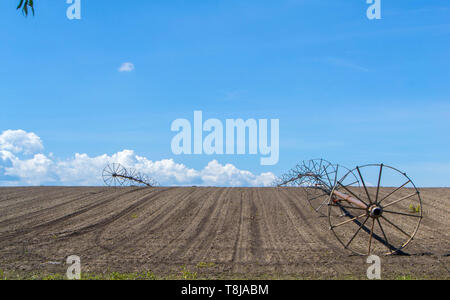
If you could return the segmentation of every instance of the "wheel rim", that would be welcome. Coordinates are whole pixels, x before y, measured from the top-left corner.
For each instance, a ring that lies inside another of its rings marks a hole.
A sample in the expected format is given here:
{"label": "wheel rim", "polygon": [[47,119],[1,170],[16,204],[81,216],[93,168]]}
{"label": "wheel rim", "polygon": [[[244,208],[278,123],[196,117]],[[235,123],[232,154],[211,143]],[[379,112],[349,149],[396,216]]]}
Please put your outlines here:
{"label": "wheel rim", "polygon": [[[357,254],[363,255],[378,254],[392,254],[397,253],[408,245],[413,239],[418,230],[423,217],[422,202],[419,191],[411,179],[404,173],[392,167],[381,164],[372,164],[355,168],[338,181],[334,187],[329,197],[328,214],[330,228],[340,243],[347,249]],[[364,209],[336,199],[334,192],[338,190],[354,197],[365,203],[367,207]],[[347,176],[354,176],[356,173],[362,186],[355,186],[346,184]]]}
{"label": "wheel rim", "polygon": [[[336,184],[337,180],[344,178],[344,176],[348,174],[345,181],[352,180],[351,184],[359,185],[359,182],[355,175],[346,167],[339,165],[334,165],[327,161],[322,159],[318,160],[312,160],[304,164],[304,172],[310,172],[317,175],[312,177],[305,177],[305,183],[303,187],[305,191],[307,200],[313,210],[322,216],[327,216],[329,196]],[[318,185],[322,188],[317,188]]]}
{"label": "wheel rim", "polygon": [[124,176],[127,176],[127,172],[125,168],[121,165],[118,163],[111,163],[113,164],[108,164],[104,169],[102,175],[103,180],[105,184],[105,185],[113,187],[123,186],[125,184],[125,180]]}

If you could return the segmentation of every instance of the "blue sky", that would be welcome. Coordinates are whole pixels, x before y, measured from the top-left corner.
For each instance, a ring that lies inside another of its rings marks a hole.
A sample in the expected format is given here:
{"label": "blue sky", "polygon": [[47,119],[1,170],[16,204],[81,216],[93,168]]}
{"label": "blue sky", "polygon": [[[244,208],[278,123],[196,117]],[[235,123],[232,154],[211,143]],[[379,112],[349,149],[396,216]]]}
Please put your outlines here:
{"label": "blue sky", "polygon": [[[197,170],[203,169],[212,159],[257,174],[269,172],[279,175],[301,160],[320,157],[352,167],[360,164],[384,162],[407,171],[420,186],[449,186],[450,178],[450,18],[450,2],[441,0],[382,0],[382,20],[368,20],[366,0],[318,0],[136,1],[82,0],[82,20],[67,20],[65,0],[36,1],[36,16],[23,17],[15,8],[18,1],[9,0],[0,2],[0,132],[10,129],[36,133],[43,142],[42,154],[60,161],[69,160],[78,152],[94,157],[106,154],[110,156],[125,149],[154,161],[169,159]],[[280,119],[280,160],[276,166],[260,166],[260,156],[250,155],[239,156],[173,155],[169,146],[175,133],[170,131],[171,122],[178,118],[193,119],[193,110],[202,110],[205,118]],[[130,72],[118,72],[119,66],[130,61],[136,68]]]}

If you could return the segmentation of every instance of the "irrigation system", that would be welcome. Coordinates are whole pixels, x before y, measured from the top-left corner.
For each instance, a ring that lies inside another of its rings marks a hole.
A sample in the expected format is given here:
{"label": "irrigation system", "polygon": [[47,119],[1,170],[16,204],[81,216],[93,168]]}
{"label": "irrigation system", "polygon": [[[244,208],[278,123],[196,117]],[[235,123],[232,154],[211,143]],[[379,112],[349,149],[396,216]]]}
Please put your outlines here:
{"label": "irrigation system", "polygon": [[418,230],[423,216],[422,202],[420,193],[410,177],[396,168],[382,164],[371,164],[357,167],[351,170],[342,166],[333,164],[323,159],[315,159],[300,163],[276,181],[276,187],[293,187],[300,188],[304,192],[311,207],[320,217],[327,217],[329,226],[340,243],[347,249],[357,254],[363,255],[380,254],[397,254],[412,241]]}

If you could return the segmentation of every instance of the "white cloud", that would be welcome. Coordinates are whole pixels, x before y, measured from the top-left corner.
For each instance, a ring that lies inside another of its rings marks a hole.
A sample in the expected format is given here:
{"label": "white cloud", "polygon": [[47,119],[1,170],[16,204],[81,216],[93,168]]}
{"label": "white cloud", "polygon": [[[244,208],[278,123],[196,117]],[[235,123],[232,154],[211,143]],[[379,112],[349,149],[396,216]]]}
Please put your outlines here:
{"label": "white cloud", "polygon": [[44,182],[52,181],[51,167],[53,166],[53,162],[49,158],[42,154],[36,154],[33,158],[24,160],[19,159],[18,157],[14,157],[11,159],[12,165],[11,167],[5,167],[4,173],[8,176],[12,176],[20,178],[20,182],[24,184],[31,185],[38,185]]}
{"label": "white cloud", "polygon": [[0,134],[0,150],[4,150],[16,153],[32,154],[37,152],[43,149],[43,145],[41,139],[37,135],[32,132],[28,133],[22,130],[6,130]]}
{"label": "white cloud", "polygon": [[1,158],[3,162],[10,161],[11,161],[15,158],[14,154],[11,153],[11,152],[3,150],[0,150],[0,158]]}
{"label": "white cloud", "polygon": [[126,62],[122,64],[118,70],[120,71],[118,72],[130,72],[134,70],[135,68],[134,64],[130,62]]}
{"label": "white cloud", "polygon": [[[148,175],[156,180],[162,185],[236,186],[269,186],[275,179],[275,175],[270,172],[257,175],[245,170],[241,170],[231,164],[222,165],[216,160],[211,161],[201,170],[190,168],[183,164],[177,163],[172,159],[164,159],[157,161],[153,161],[138,155],[132,150],[124,150],[111,155],[104,154],[96,157],[77,153],[69,159],[59,160],[50,154],[37,153],[32,158],[24,159],[20,158],[18,154],[12,152],[13,149],[32,149],[36,147],[23,147],[22,139],[18,139],[19,145],[8,143],[10,151],[0,149],[0,178],[5,175],[14,178],[7,181],[1,180],[0,185],[39,185],[43,184],[66,185],[103,185],[101,174],[104,167],[109,163],[113,162],[122,164],[125,168],[132,168]],[[40,149],[44,148],[38,136],[24,132],[26,136],[39,140]]]}
{"label": "white cloud", "polygon": [[213,160],[200,172],[200,176],[204,184],[213,186],[220,185],[224,185],[221,183],[226,182],[228,186],[267,186],[271,184],[275,179],[274,173],[263,173],[260,175],[255,175],[248,171],[240,170],[231,164],[221,165],[217,160]]}

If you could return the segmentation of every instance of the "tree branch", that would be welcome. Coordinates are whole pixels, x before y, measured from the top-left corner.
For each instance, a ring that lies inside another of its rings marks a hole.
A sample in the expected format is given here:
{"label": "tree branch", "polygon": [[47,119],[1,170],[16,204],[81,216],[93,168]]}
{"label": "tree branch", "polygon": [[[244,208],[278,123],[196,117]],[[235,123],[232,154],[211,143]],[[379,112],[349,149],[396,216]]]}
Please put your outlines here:
{"label": "tree branch", "polygon": [[28,16],[29,9],[31,9],[33,15],[33,17],[35,13],[34,8],[34,1],[32,0],[20,0],[19,5],[18,3],[17,9],[22,9],[22,13],[26,16]]}

